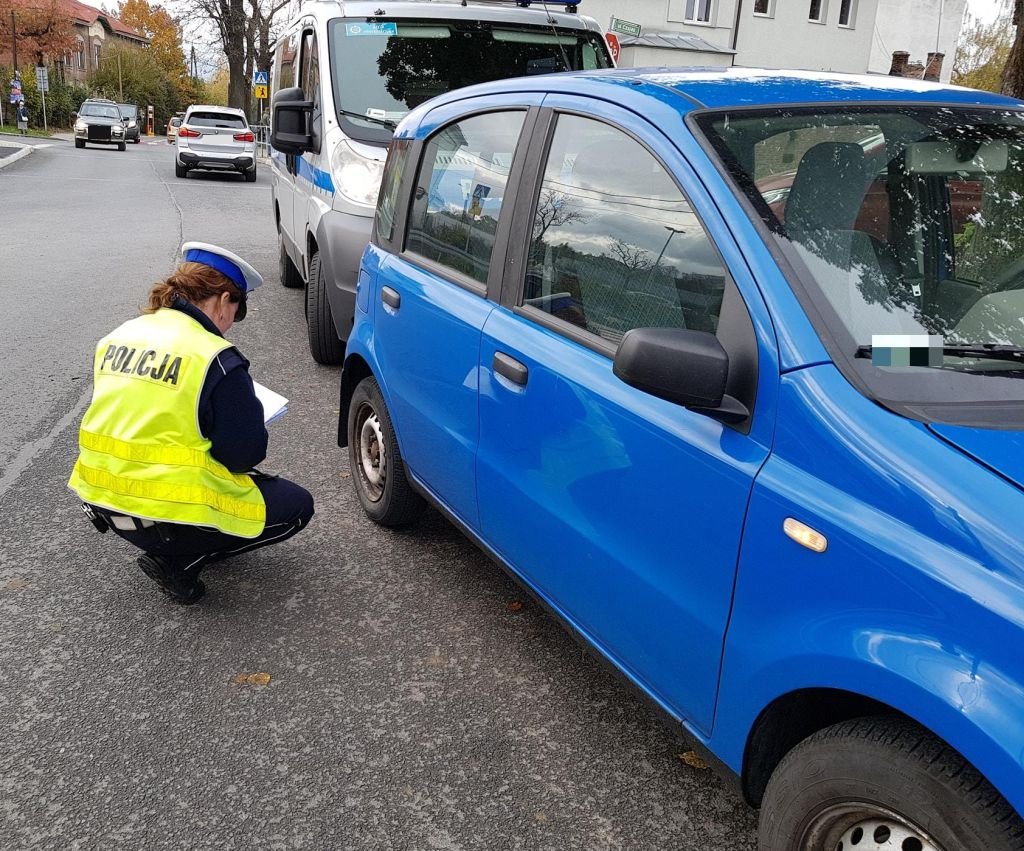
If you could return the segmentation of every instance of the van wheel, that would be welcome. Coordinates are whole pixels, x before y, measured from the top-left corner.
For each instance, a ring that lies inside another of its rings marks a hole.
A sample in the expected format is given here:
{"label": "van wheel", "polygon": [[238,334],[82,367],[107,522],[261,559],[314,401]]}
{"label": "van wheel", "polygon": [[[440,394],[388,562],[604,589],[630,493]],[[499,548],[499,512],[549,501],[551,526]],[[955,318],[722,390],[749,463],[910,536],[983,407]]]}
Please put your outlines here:
{"label": "van wheel", "polygon": [[287,288],[292,288],[297,289],[303,287],[304,283],[298,270],[288,255],[284,243],[283,236],[279,235],[279,275],[281,283]]}
{"label": "van wheel", "polygon": [[396,527],[408,525],[418,519],[425,507],[423,499],[412,488],[406,476],[403,462],[390,418],[377,383],[373,377],[366,377],[358,384],[352,395],[348,417],[348,443],[352,479],[358,497],[367,515],[375,522],[383,526]]}
{"label": "van wheel", "polygon": [[791,750],[771,775],[760,811],[759,842],[760,851],[837,851],[842,848],[851,851],[1021,851],[1024,847],[1024,824],[1007,802],[962,756],[909,720],[875,716],[843,722],[816,733]]}
{"label": "van wheel", "polygon": [[319,252],[314,252],[310,260],[309,280],[306,290],[306,315],[309,347],[313,359],[318,363],[326,365],[337,365],[342,363],[345,347],[337,334],[327,296],[327,285],[321,266]]}

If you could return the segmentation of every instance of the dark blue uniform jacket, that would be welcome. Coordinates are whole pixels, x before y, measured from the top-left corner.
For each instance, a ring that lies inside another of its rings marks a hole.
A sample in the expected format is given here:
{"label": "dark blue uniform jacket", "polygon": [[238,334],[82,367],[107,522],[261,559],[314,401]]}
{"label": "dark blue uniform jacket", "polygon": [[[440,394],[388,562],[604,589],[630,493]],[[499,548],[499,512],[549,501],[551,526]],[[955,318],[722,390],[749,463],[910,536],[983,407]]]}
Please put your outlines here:
{"label": "dark blue uniform jacket", "polygon": [[[212,363],[200,394],[198,420],[202,435],[212,441],[211,453],[216,460],[235,473],[247,472],[266,459],[268,436],[264,423],[263,407],[255,395],[252,380],[248,372],[249,362],[236,348],[232,347],[221,352]],[[212,321],[199,309],[183,298],[178,297],[172,306],[193,318],[212,334],[223,336]]]}

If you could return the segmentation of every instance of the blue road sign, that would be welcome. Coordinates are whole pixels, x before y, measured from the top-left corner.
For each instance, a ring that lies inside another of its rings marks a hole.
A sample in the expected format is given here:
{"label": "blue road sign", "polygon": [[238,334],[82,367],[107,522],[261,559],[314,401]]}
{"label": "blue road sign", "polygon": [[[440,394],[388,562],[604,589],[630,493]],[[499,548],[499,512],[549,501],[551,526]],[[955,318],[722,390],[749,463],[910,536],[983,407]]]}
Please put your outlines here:
{"label": "blue road sign", "polygon": [[253,73],[253,85],[268,85],[268,75],[267,71],[254,70]]}

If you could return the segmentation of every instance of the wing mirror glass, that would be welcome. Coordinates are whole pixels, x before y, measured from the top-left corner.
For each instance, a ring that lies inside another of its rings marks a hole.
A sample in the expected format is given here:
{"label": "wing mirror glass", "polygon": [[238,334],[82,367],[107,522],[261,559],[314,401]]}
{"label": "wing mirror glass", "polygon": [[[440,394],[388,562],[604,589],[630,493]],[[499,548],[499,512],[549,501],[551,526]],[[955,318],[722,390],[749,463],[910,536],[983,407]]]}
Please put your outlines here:
{"label": "wing mirror glass", "polygon": [[657,397],[729,423],[738,423],[750,417],[747,407],[726,393],[729,368],[729,356],[715,335],[707,332],[675,328],[640,328],[629,331],[622,339],[613,362],[613,373],[626,384]]}
{"label": "wing mirror glass", "polygon": [[270,146],[283,153],[297,156],[313,149],[313,137],[310,129],[313,107],[312,102],[307,100],[301,88],[295,87],[281,90],[274,95],[271,110],[272,124],[270,136]]}

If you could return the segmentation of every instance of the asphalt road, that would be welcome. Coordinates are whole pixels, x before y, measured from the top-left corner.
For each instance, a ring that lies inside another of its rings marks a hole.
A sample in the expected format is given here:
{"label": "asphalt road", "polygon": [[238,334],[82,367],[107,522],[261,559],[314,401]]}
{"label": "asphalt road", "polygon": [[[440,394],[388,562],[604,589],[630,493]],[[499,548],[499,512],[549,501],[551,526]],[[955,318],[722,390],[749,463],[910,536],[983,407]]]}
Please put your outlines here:
{"label": "asphalt road", "polygon": [[[267,170],[251,185],[233,176],[174,178],[171,149],[164,144],[78,150],[58,140],[0,172],[0,549],[0,849],[553,849],[734,850],[753,849],[756,815],[710,773],[682,762],[679,742],[648,708],[581,649],[484,556],[434,513],[412,532],[387,532],[366,521],[352,493],[346,456],[335,445],[339,372],[312,364],[306,348],[301,293],[279,286]],[[220,242],[248,258],[269,281],[250,301],[249,317],[229,335],[252,361],[254,377],[291,398],[289,414],[273,424],[267,467],[304,483],[317,500],[317,514],[309,528],[291,541],[206,571],[208,596],[200,605],[185,609],[166,601],[136,567],[131,546],[91,529],[65,485],[76,453],[76,426],[90,393],[90,358],[96,339],[137,312],[151,283],[171,270],[181,240]]]}

